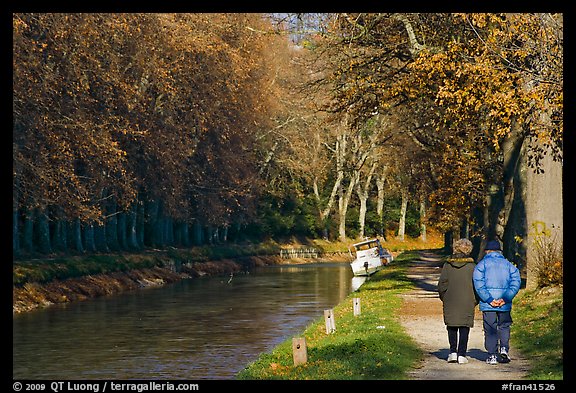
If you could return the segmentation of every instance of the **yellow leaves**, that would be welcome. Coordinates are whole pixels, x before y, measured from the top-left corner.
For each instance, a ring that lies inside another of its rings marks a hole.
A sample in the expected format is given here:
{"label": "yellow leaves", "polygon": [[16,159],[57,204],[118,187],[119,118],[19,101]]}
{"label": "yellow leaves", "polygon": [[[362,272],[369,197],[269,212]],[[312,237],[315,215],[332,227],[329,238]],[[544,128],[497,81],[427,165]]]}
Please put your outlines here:
{"label": "yellow leaves", "polygon": [[14,33],[19,33],[28,28],[30,26],[18,15],[20,14],[13,14],[13,27]]}
{"label": "yellow leaves", "polygon": [[274,363],[274,362],[270,364],[270,370],[271,368],[274,372],[275,371],[280,367],[281,367],[278,363]]}

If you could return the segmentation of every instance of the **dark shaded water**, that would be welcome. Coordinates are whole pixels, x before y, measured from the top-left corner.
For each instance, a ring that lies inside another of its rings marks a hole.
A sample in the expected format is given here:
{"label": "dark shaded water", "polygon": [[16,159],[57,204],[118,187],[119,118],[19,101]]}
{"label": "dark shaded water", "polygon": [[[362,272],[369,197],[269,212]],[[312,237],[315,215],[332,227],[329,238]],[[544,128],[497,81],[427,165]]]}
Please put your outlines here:
{"label": "dark shaded water", "polygon": [[323,263],[259,268],[248,274],[236,274],[228,284],[229,277],[208,277],[186,280],[160,288],[149,289],[65,305],[59,305],[20,315],[13,315],[13,379],[233,379],[235,374],[257,358],[261,352],[267,352],[288,338],[300,332],[315,319],[323,318],[323,310],[334,306],[344,299],[358,285],[348,264]]}

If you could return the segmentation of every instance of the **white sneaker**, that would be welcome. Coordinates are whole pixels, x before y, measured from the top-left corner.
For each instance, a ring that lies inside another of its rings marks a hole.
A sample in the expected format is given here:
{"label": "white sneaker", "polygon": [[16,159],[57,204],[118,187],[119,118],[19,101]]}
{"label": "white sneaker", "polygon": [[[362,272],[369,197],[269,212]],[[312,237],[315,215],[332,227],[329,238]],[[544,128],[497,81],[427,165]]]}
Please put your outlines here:
{"label": "white sneaker", "polygon": [[450,353],[447,360],[450,363],[454,363],[458,361],[458,356],[456,352],[452,353]]}
{"label": "white sneaker", "polygon": [[469,362],[466,356],[458,356],[458,363],[461,364],[465,364]]}
{"label": "white sneaker", "polygon": [[498,361],[496,355],[490,355],[488,359],[486,359],[486,363],[492,365],[497,365],[498,363]]}
{"label": "white sneaker", "polygon": [[499,352],[503,363],[507,363],[511,360],[507,350],[505,347],[501,347]]}

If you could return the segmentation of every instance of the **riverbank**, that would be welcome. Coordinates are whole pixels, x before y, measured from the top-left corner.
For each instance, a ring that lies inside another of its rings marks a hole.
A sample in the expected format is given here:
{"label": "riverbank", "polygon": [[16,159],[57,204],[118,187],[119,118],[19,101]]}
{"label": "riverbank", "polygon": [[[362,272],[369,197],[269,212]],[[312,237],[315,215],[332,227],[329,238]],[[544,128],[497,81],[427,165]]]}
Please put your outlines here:
{"label": "riverbank", "polygon": [[244,259],[242,263],[232,260],[223,260],[183,264],[177,269],[175,263],[139,269],[135,269],[75,277],[61,280],[56,279],[45,283],[33,282],[28,282],[21,286],[13,286],[13,313],[19,313],[29,311],[59,303],[78,301],[109,295],[116,294],[127,291],[161,286],[184,279],[188,279],[207,275],[228,274],[243,271],[246,263],[256,266],[276,263],[274,258],[263,258],[253,257]]}
{"label": "riverbank", "polygon": [[[318,258],[281,258],[279,253],[270,255],[267,247],[265,255],[241,255],[240,251],[228,247],[226,255],[236,255],[225,258],[205,248],[201,252],[197,249],[177,250],[159,250],[133,254],[106,254],[87,256],[76,256],[46,259],[22,260],[13,265],[13,313],[26,312],[56,304],[77,301],[129,291],[165,285],[184,279],[191,279],[207,275],[242,274],[258,266],[315,262]],[[322,260],[343,262],[351,259],[347,253],[332,251],[322,255]],[[248,248],[247,252],[263,252],[262,246]],[[206,260],[211,257],[219,259]]]}
{"label": "riverbank", "polygon": [[[13,313],[27,312],[54,304],[85,300],[96,297],[115,294],[125,291],[161,286],[181,280],[208,275],[220,275],[238,274],[248,271],[256,266],[319,262],[349,262],[353,259],[349,252],[349,246],[355,241],[343,242],[315,239],[287,239],[281,242],[271,240],[262,243],[228,244],[208,246],[199,246],[188,248],[148,249],[135,253],[102,253],[87,255],[20,256],[13,260]],[[427,242],[406,236],[404,240],[400,240],[390,235],[383,244],[395,257],[405,250],[424,248],[438,248],[443,246],[443,237],[438,233],[430,230]],[[303,253],[286,253],[286,250],[307,250]]]}

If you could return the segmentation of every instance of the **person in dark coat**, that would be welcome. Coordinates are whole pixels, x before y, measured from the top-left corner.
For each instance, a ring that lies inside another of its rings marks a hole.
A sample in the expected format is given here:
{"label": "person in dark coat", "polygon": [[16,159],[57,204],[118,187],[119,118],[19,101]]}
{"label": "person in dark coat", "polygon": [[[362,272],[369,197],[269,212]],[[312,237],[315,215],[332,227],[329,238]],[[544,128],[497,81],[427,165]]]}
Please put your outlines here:
{"label": "person in dark coat", "polygon": [[475,307],[478,303],[475,292],[472,278],[475,266],[475,260],[470,256],[473,246],[470,240],[464,238],[454,242],[453,253],[444,263],[438,283],[438,292],[443,305],[443,314],[444,322],[447,328],[450,351],[447,362],[463,364],[468,363],[466,355],[470,330],[474,325],[474,319]]}

